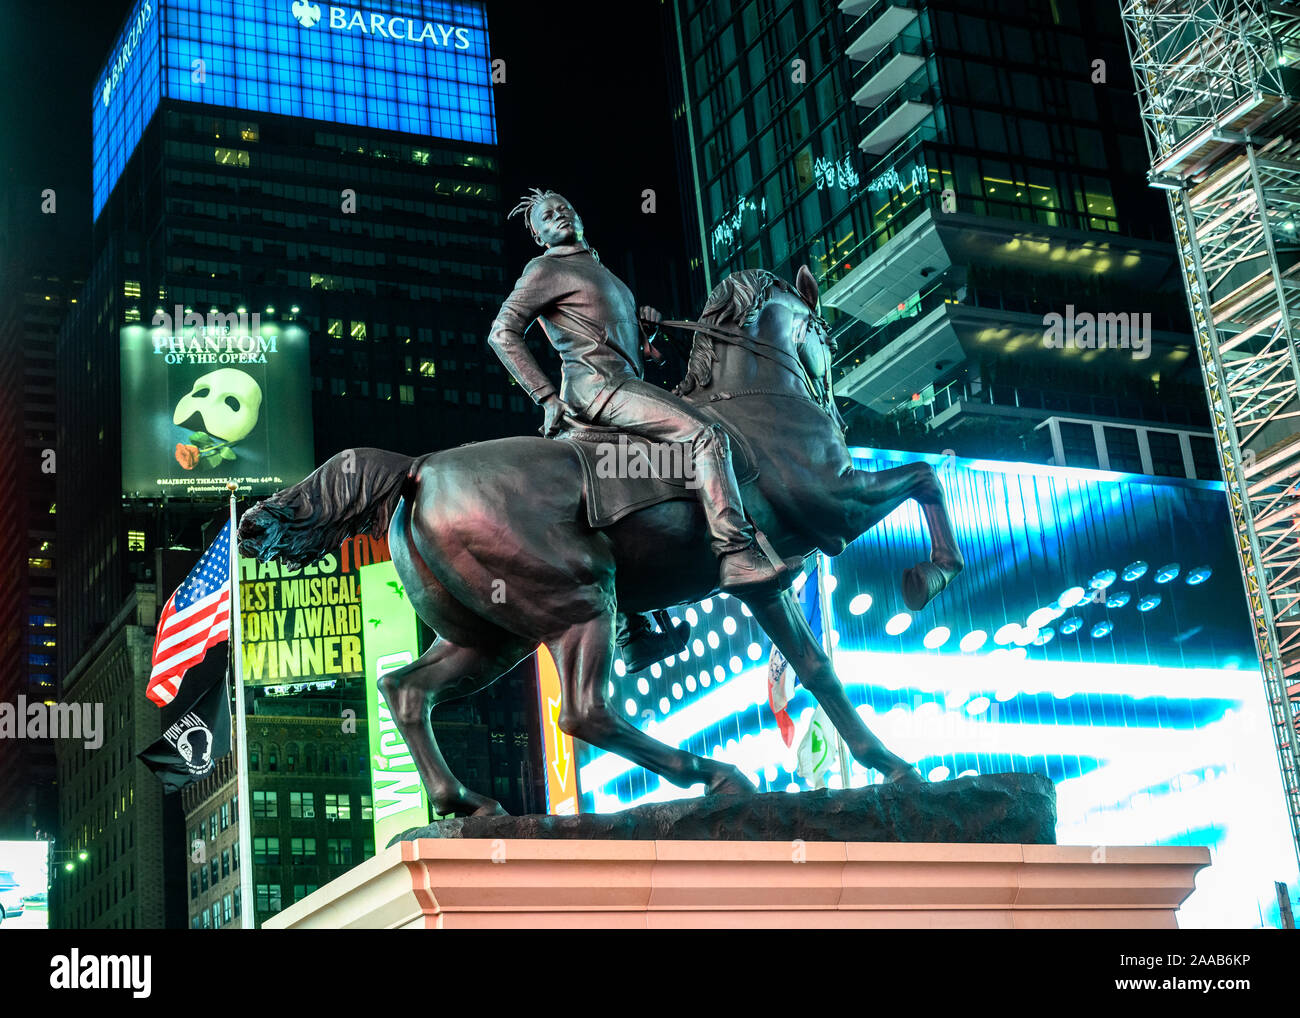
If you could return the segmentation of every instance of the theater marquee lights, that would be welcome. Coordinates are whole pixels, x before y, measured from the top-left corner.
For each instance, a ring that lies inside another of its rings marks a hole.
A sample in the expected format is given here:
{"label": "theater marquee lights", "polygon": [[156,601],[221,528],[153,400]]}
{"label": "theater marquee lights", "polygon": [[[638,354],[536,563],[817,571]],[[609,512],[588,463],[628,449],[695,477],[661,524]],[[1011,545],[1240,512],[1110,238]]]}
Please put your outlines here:
{"label": "theater marquee lights", "polygon": [[486,15],[482,4],[469,0],[419,0],[415,3],[369,4],[364,9],[294,0],[138,0],[96,81],[92,95],[94,217],[98,216],[162,98],[235,109],[388,130],[470,143],[496,144],[496,133]]}

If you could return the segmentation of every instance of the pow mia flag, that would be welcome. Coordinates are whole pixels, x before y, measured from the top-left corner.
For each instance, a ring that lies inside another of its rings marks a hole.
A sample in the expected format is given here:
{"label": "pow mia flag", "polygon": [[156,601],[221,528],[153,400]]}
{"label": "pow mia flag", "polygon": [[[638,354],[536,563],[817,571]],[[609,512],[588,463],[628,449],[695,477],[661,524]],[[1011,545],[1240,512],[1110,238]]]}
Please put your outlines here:
{"label": "pow mia flag", "polygon": [[225,680],[215,684],[192,704],[187,711],[164,731],[162,737],[145,750],[137,754],[139,759],[159,777],[167,793],[177,791],[211,773],[216,761],[231,751],[231,713]]}

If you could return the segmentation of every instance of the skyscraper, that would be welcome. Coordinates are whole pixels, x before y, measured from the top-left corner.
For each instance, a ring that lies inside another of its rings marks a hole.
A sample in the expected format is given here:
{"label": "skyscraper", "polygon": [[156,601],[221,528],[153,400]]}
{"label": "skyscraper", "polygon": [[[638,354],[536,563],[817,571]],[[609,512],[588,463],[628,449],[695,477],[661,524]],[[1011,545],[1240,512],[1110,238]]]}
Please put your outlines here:
{"label": "skyscraper", "polygon": [[[509,286],[503,267],[501,194],[486,16],[481,3],[397,0],[365,7],[279,2],[266,7],[241,0],[140,0],[127,16],[92,89],[92,266],[84,292],[59,333],[58,491],[69,507],[59,526],[59,676],[77,673],[82,689],[94,687],[84,657],[100,635],[121,629],[121,613],[139,587],[159,582],[155,552],[183,545],[196,558],[222,498],[210,492],[123,488],[124,453],[152,437],[136,425],[135,403],[149,394],[122,382],[126,336],[146,336],[146,351],[163,355],[193,341],[237,346],[253,338],[301,336],[308,352],[309,456],[316,463],[349,446],[375,446],[414,453],[536,428],[532,405],[484,347],[486,327]],[[514,745],[493,755],[515,809],[529,800]],[[135,743],[108,777],[129,785],[155,780],[134,763]],[[522,712],[523,683],[513,675],[495,699]],[[142,688],[121,694],[130,710],[146,710]],[[267,395],[263,414],[301,394]],[[102,909],[78,913],[86,925],[104,922]],[[77,806],[74,827],[94,838]],[[82,759],[68,755],[69,779]],[[180,327],[190,314],[203,324]]]}
{"label": "skyscraper", "polygon": [[945,0],[906,5],[880,0],[844,0],[836,8],[809,0],[705,3],[675,0],[671,16],[678,49],[679,124],[686,173],[698,198],[693,234],[702,253],[696,283],[711,286],[732,269],[762,265],[791,280],[800,263],[812,267],[839,348],[835,389],[851,423],[850,442],[1193,477],[1217,477],[1168,227],[1147,186],[1141,131],[1126,62],[1118,10],[1061,0],[1046,4]]}

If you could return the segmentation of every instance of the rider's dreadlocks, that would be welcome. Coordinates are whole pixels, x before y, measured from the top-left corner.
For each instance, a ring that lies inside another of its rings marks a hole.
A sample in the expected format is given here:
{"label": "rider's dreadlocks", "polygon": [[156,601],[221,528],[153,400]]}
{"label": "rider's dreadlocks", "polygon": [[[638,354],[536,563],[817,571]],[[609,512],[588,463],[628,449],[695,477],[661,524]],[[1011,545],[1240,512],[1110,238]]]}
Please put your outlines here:
{"label": "rider's dreadlocks", "polygon": [[507,218],[511,218],[520,213],[524,214],[526,223],[531,231],[531,215],[533,210],[544,201],[552,197],[564,197],[549,189],[544,191],[537,188],[530,188],[531,193],[522,197],[519,203],[508,213]]}

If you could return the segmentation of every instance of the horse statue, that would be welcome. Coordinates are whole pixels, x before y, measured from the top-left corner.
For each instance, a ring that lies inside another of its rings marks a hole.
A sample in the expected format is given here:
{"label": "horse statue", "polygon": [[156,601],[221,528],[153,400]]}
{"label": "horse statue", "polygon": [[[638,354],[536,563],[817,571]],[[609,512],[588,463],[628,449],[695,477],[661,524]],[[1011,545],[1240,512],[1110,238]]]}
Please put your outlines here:
{"label": "horse statue", "polygon": [[[665,745],[633,725],[606,697],[615,660],[615,612],[644,612],[702,600],[715,592],[719,574],[701,508],[690,494],[629,502],[637,507],[607,525],[593,528],[587,512],[591,480],[581,460],[588,442],[513,436],[414,457],[373,449],[353,449],[337,454],[299,484],[282,490],[244,513],[238,529],[243,553],[305,566],[358,533],[387,534],[392,558],[411,604],[438,637],[416,661],[379,679],[379,686],[438,814],[504,815],[500,803],[466,787],[452,773],[435,740],[430,717],[436,705],[480,691],[543,644],[554,658],[563,695],[558,725],[566,733],[645,767],[681,788],[703,783],[707,794],[755,791],[739,768]],[[794,286],[764,269],[734,271],[713,290],[699,322],[665,324],[695,329],[682,396],[717,419],[750,464],[737,472],[746,511],[782,558],[802,559],[817,550],[833,556],[909,498],[918,502],[927,523],[932,554],[902,575],[904,601],[918,611],[942,591],[963,566],[934,470],[922,462],[874,472],[854,468],[832,399],[830,330],[819,316],[817,284],[805,266]],[[788,586],[741,597],[757,622],[834,724],[855,760],[893,782],[922,782],[920,774],[873,735],[853,707]]]}

